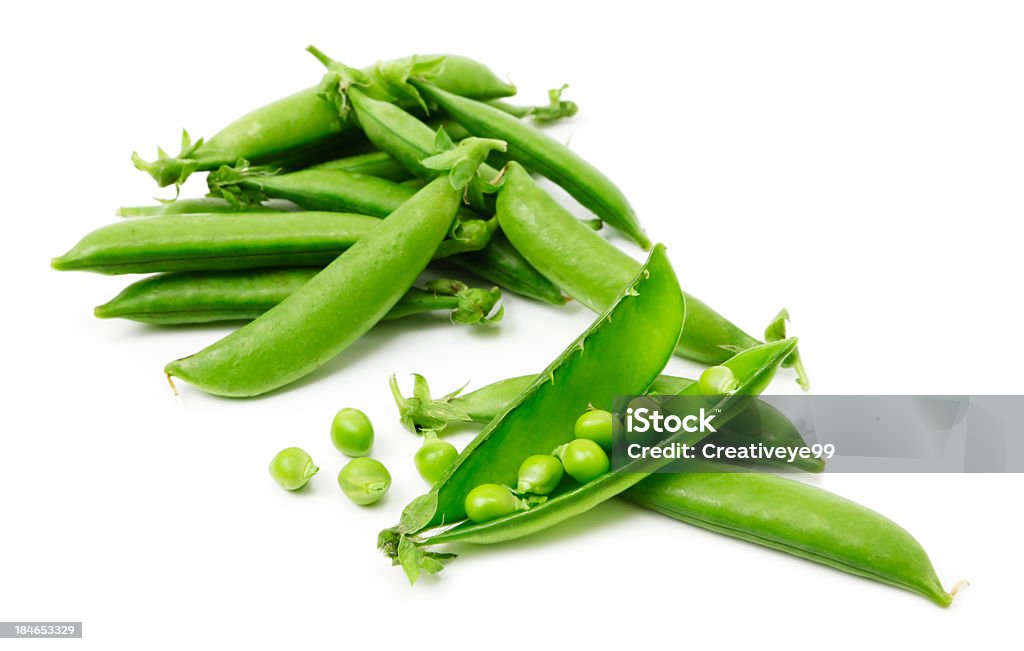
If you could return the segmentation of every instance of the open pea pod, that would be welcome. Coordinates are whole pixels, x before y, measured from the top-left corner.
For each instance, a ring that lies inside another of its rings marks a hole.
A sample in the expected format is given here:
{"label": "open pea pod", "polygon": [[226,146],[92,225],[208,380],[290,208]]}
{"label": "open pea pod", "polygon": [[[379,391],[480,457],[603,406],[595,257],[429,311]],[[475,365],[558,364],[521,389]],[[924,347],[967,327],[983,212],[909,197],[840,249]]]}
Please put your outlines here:
{"label": "open pea pod", "polygon": [[[442,527],[432,519],[424,525],[424,516],[436,502],[436,491],[413,502],[406,510],[398,527],[382,533],[379,542],[385,553],[396,556],[411,580],[415,580],[419,570],[411,564],[426,559],[420,566],[434,568],[443,558],[421,548],[451,542],[491,544],[520,538],[541,531],[585,512],[635,485],[669,462],[664,459],[638,459],[616,472],[611,472],[512,514],[481,523],[472,523],[465,519]],[[735,392],[713,401],[709,410],[718,426],[724,424],[749,405],[751,399],[768,385],[782,363],[798,344],[794,338],[747,349],[725,363],[741,382]],[[572,439],[572,428],[549,426],[545,421],[535,421],[532,429],[547,444],[558,437],[562,444]],[[665,439],[663,445],[697,444],[707,433],[682,431]],[[482,472],[461,478],[461,485],[502,482],[500,478]],[[515,410],[514,406],[484,430],[483,435]],[[698,395],[693,384],[680,395]],[[478,467],[489,461],[485,455],[476,459]],[[572,415],[581,413],[568,404],[565,409]],[[520,461],[525,456],[518,456],[513,459],[503,459],[504,463]],[[473,459],[473,450],[467,449],[466,459]],[[664,405],[670,412],[671,400]],[[693,407],[691,398],[686,407]]]}
{"label": "open pea pod", "polygon": [[[514,483],[521,460],[533,454],[545,454],[571,436],[576,417],[590,405],[610,407],[614,395],[643,392],[671,358],[685,314],[684,302],[677,280],[662,246],[655,247],[647,263],[618,299],[561,355],[472,441],[430,492],[410,502],[396,527],[382,532],[379,543],[383,551],[397,563],[401,563],[411,581],[415,581],[421,570],[436,572],[443,557],[420,548],[433,543],[428,532],[432,528],[461,521],[466,517],[463,504],[468,492],[480,483]],[[528,512],[526,528],[535,531],[582,511],[560,509]],[[504,531],[525,534],[523,527],[515,523]],[[584,510],[592,505],[589,500],[583,500]],[[554,518],[542,517],[553,512]],[[531,524],[539,519],[542,526]]]}

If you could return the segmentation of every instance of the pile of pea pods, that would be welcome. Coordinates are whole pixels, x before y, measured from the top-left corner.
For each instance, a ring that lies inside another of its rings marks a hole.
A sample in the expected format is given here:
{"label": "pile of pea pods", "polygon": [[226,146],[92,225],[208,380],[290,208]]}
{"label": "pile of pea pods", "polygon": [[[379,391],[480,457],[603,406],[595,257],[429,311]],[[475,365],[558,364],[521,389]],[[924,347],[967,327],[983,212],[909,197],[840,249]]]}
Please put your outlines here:
{"label": "pile of pea pods", "polygon": [[[393,375],[390,384],[402,425],[424,438],[414,464],[431,489],[405,506],[396,525],[379,533],[377,547],[415,583],[423,574],[437,574],[455,555],[437,546],[453,542],[488,544],[518,539],[563,522],[616,496],[688,523],[921,594],[946,607],[959,586],[945,591],[924,549],[906,530],[872,510],[775,471],[821,473],[824,461],[800,457],[779,467],[730,467],[694,462],[688,472],[660,473],[664,461],[644,460],[612,472],[609,456],[616,424],[611,408],[614,395],[695,396],[716,413],[719,440],[752,440],[767,446],[805,445],[800,433],[784,415],[757,398],[781,368],[791,369],[805,390],[809,385],[795,338],[787,336],[784,309],[758,339],[682,289],[661,244],[652,245],[623,191],[594,166],[542,130],[544,123],[572,117],[578,108],[554,88],[546,105],[526,106],[508,102],[517,89],[479,62],[458,55],[417,55],[354,69],[309,47],[324,69],[320,83],[256,109],[205,140],[183,135],[180,154],[131,159],[161,186],[179,186],[194,173],[207,172],[208,196],[119,210],[122,219],[88,234],[52,264],[55,269],[146,275],[94,311],[99,318],[123,318],[166,326],[224,321],[243,322],[238,329],[190,356],[168,362],[164,373],[214,395],[242,398],[266,394],[302,378],[337,356],[380,321],[433,311],[447,311],[453,324],[493,327],[503,319],[503,291],[558,307],[574,299],[597,314],[593,323],[541,372],[434,398],[424,377],[415,375],[412,396],[403,395]],[[331,428],[333,445],[353,458],[338,475],[339,486],[354,503],[377,503],[392,484],[387,468],[369,456],[374,428],[362,411],[339,411]],[[319,470],[304,450],[287,447],[272,460],[269,473],[286,490],[300,490]],[[615,247],[598,231],[607,224],[650,252],[643,265]],[[594,216],[580,220],[538,184],[535,177],[548,178]],[[479,423],[483,429],[461,452],[442,436],[453,423]],[[674,354],[709,367],[695,380],[661,374]],[[680,432],[662,442],[695,444],[707,434]]]}

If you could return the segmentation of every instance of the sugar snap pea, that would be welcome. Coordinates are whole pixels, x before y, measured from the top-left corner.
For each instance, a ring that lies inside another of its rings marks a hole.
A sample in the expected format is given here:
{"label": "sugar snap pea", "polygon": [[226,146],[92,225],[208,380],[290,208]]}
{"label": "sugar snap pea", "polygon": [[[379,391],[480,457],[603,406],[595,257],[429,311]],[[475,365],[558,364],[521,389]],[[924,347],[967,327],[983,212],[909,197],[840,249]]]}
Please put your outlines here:
{"label": "sugar snap pea", "polygon": [[[309,210],[331,210],[385,217],[414,195],[417,190],[387,180],[340,170],[312,169],[284,174],[254,176],[243,170],[225,168],[208,176],[208,183],[213,193],[259,201],[266,197],[287,199]],[[500,232],[494,232],[488,244],[481,250],[454,256],[450,262],[508,290],[531,298],[558,305],[564,304],[565,300],[558,288],[529,264]],[[459,208],[463,224],[480,217],[464,208]]]}
{"label": "sugar snap pea", "polygon": [[[514,484],[521,461],[532,454],[545,454],[570,439],[575,417],[592,401],[610,401],[613,394],[642,392],[651,383],[671,355],[684,315],[683,299],[663,248],[656,246],[647,265],[611,307],[465,448],[453,467],[428,493],[409,503],[396,527],[381,533],[379,543],[384,552],[403,567],[412,582],[422,570],[437,571],[441,557],[420,547],[428,544],[427,532],[433,527],[465,519],[464,500],[471,489],[483,483]],[[598,502],[586,497],[564,509],[550,510],[553,517],[531,518],[526,527],[512,527],[515,532],[543,528],[590,508]],[[533,515],[546,505],[540,505],[521,515]],[[478,526],[492,526],[494,521]]]}
{"label": "sugar snap pea", "polygon": [[[574,298],[598,313],[606,308],[639,267],[639,263],[582,224],[537,185],[520,164],[510,163],[506,169],[502,189],[498,192],[497,213],[500,226],[518,251],[543,274]],[[688,317],[677,348],[678,355],[707,364],[718,364],[739,351],[761,343],[696,298],[686,293]],[[808,385],[804,375],[798,377],[803,386]]]}
{"label": "sugar snap pea", "polygon": [[[425,496],[407,506],[399,526],[381,533],[378,542],[387,554],[394,548],[407,574],[412,562],[402,562],[400,546],[404,543],[407,550],[411,544],[416,552],[405,552],[415,560],[428,553],[423,547],[454,542],[492,544],[520,538],[548,528],[582,513],[630,488],[667,463],[665,459],[638,459],[624,465],[619,472],[610,472],[554,496],[526,510],[483,523],[460,522],[444,527],[426,516],[436,517],[440,493]],[[714,415],[716,424],[725,424],[748,404],[752,397],[765,389],[784,359],[797,345],[795,338],[759,345],[739,353],[725,362],[742,380],[738,392],[711,404],[709,412]],[[467,480],[493,481],[502,464],[491,457],[492,449],[472,457],[478,447],[471,444],[447,479],[458,485]],[[705,437],[707,433],[682,431],[663,440],[662,445],[688,444],[694,445]],[[524,437],[532,442],[560,437],[560,444],[569,441],[557,422],[550,432],[546,423],[543,432]],[[482,431],[478,439],[501,427],[502,421],[524,404],[521,400]],[[672,413],[673,404],[669,401],[662,404],[667,413]],[[698,395],[694,384],[684,394]],[[470,469],[460,477],[457,471],[464,466]],[[602,396],[597,402],[609,402],[612,396]],[[684,414],[693,402],[684,401]],[[456,512],[449,510],[444,515],[454,516]],[[487,470],[479,467],[488,462]]]}
{"label": "sugar snap pea", "polygon": [[278,210],[274,207],[260,204],[248,206],[230,202],[218,197],[201,197],[203,198],[180,199],[150,206],[126,206],[118,209],[117,215],[123,217],[143,217],[162,216],[182,214],[197,214],[247,212],[272,212]]}
{"label": "sugar snap pea", "polygon": [[[357,81],[360,72],[329,58],[315,48],[308,48],[329,70],[324,77],[332,82],[325,84],[327,91],[344,110],[353,112],[358,124],[371,142],[396,160],[419,178],[431,179],[443,172],[430,165],[430,157],[455,147],[443,130],[437,132],[415,116],[390,101],[376,99],[359,88]],[[465,139],[479,141],[484,147],[475,149],[473,159],[466,162],[467,169],[485,177],[483,184],[470,184],[466,199],[477,210],[493,212],[493,201],[488,202],[480,189],[498,176],[498,171],[482,163],[494,148],[486,148],[487,140]]]}
{"label": "sugar snap pea", "polygon": [[538,130],[496,108],[483,103],[458,97],[433,84],[413,80],[413,84],[425,96],[439,105],[475,136],[500,139],[509,143],[509,156],[532,170],[541,174],[560,186],[596,215],[631,238],[646,249],[651,245],[627,199],[620,189],[598,170],[567,147]]}
{"label": "sugar snap pea", "polygon": [[737,472],[713,472],[714,468],[728,469],[708,462],[700,472],[653,475],[622,494],[626,499],[684,522],[719,533],[749,541],[844,571],[919,593],[941,606],[949,606],[953,595],[944,590],[924,549],[906,530],[878,513],[817,487],[770,474]]}
{"label": "sugar snap pea", "polygon": [[[536,375],[519,376],[498,381],[466,394],[459,389],[439,398],[432,398],[428,383],[422,375],[414,374],[413,396],[403,397],[394,375],[390,380],[390,387],[398,409],[401,422],[409,431],[418,432],[429,430],[440,433],[451,425],[470,422],[485,425],[505,410],[512,401],[537,379]],[[792,421],[770,404],[762,400],[754,400],[747,409],[742,410],[707,441],[718,444],[739,446],[757,443],[772,448],[807,448],[807,442]],[[673,395],[681,393],[695,383],[693,379],[660,374],[646,391],[650,395]],[[792,469],[815,473],[823,471],[826,463],[820,458],[802,458],[798,456],[791,461],[774,459],[762,463],[777,469]],[[759,465],[759,461],[748,465]]]}
{"label": "sugar snap pea", "polygon": [[223,396],[243,397],[263,394],[290,383],[310,373],[341,352],[379,321],[407,291],[429,262],[455,217],[462,191],[442,176],[423,189],[296,292],[255,320],[196,354],[169,363],[164,369],[168,376],[180,378],[207,392]]}
{"label": "sugar snap pea", "polygon": [[310,167],[310,169],[342,170],[347,172],[380,178],[395,182],[402,182],[411,178],[412,174],[400,163],[383,151],[374,151],[327,161]]}
{"label": "sugar snap pea", "polygon": [[[158,149],[158,159],[146,163],[136,152],[132,158],[137,168],[150,174],[161,187],[184,182],[191,173],[235,164],[240,159],[263,163],[296,156],[309,149],[336,147],[355,132],[354,125],[329,102],[320,98],[321,87],[317,86],[303,90],[255,110],[236,120],[209,139],[192,142],[187,133],[183,134],[181,152],[174,158]],[[362,70],[364,89],[381,98],[416,103],[405,89],[409,75],[424,76],[439,86],[457,94],[466,94],[482,99],[506,97],[515,94],[515,88],[499,78],[485,66],[469,58],[453,55],[427,55],[377,63]],[[395,91],[401,91],[401,97],[395,97]]]}
{"label": "sugar snap pea", "polygon": [[[110,301],[93,309],[98,318],[120,318],[158,325],[176,325],[253,320],[297,291],[319,272],[320,268],[280,268],[236,271],[164,273],[145,278],[130,285]],[[381,320],[386,321],[434,311],[448,310],[452,323],[470,325],[487,325],[499,322],[503,315],[500,290],[469,287],[457,280],[437,279],[427,283],[425,288],[411,287]]]}
{"label": "sugar snap pea", "polygon": [[255,212],[137,218],[119,221],[87,234],[71,250],[51,262],[54,269],[88,271],[109,274],[246,269],[279,266],[324,266],[382,224],[380,219],[363,215],[328,212]]}

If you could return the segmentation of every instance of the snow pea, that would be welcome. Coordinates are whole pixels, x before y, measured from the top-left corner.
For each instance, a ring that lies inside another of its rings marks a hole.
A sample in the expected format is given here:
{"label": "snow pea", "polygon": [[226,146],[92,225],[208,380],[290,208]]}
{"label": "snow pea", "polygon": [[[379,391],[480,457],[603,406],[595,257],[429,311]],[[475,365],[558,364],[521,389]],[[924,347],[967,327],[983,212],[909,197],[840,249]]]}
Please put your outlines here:
{"label": "snow pea", "polygon": [[327,212],[256,212],[138,218],[119,221],[89,233],[65,254],[52,260],[54,269],[88,271],[108,274],[245,269],[279,266],[318,266],[327,264],[383,223],[380,219],[363,215]]}
{"label": "snow pea", "polygon": [[[943,589],[927,554],[918,541],[902,527],[874,511],[819,488],[797,481],[769,474],[741,472],[708,462],[699,472],[653,475],[623,493],[626,499],[686,523],[781,551],[847,572],[918,593],[944,607],[950,604],[957,588],[948,593]],[[729,472],[713,472],[717,468]]]}
{"label": "snow pea", "polygon": [[[428,430],[440,433],[451,425],[471,422],[485,425],[506,409],[513,400],[537,379],[537,375],[527,375],[500,380],[464,395],[461,388],[437,399],[432,398],[428,383],[422,375],[414,374],[413,396],[403,397],[394,375],[390,380],[390,387],[397,406],[402,424],[409,430],[417,433]],[[807,447],[807,443],[792,421],[770,404],[761,400],[754,400],[747,409],[743,410],[707,441],[719,444],[744,445],[757,442],[768,447]],[[675,395],[683,392],[697,381],[687,378],[660,374],[646,391],[647,395]],[[826,463],[820,458],[798,458],[791,462],[776,460],[763,463],[777,469],[793,469],[815,473],[823,471]],[[759,465],[756,461],[748,465]]]}
{"label": "snow pea", "polygon": [[165,368],[166,375],[183,379],[206,392],[229,397],[245,397],[264,394],[306,376],[343,351],[386,315],[411,286],[430,261],[456,216],[462,192],[442,176],[424,188],[300,289],[257,319],[195,354],[169,363]]}
{"label": "snow pea", "polygon": [[[497,215],[500,226],[517,250],[538,270],[575,299],[596,312],[604,310],[639,268],[639,263],[576,219],[536,183],[521,165],[511,162],[506,169],[497,201]],[[718,364],[739,351],[758,345],[758,341],[692,295],[687,294],[687,319],[677,349],[678,355],[706,364]],[[801,385],[806,385],[806,378],[800,376]]]}
{"label": "snow pea", "polygon": [[[533,454],[545,454],[570,439],[574,421],[590,402],[600,406],[610,402],[613,395],[643,392],[670,358],[684,315],[684,303],[673,272],[661,245],[655,248],[647,264],[613,304],[591,326],[465,448],[457,460],[427,494],[414,500],[407,506],[397,526],[382,533],[378,542],[385,553],[404,568],[411,581],[415,581],[421,570],[436,572],[444,557],[420,547],[430,544],[428,530],[445,523],[452,524],[465,519],[464,500],[471,489],[485,483],[514,484],[521,461]],[[570,509],[552,509],[553,517],[523,527],[513,526],[512,531],[543,528],[590,508],[598,502],[587,496],[571,501]],[[532,516],[545,506],[541,505],[519,515]],[[475,526],[492,527],[503,519]]]}
{"label": "snow pea", "polygon": [[[137,168],[150,174],[161,187],[181,184],[195,171],[213,170],[243,159],[258,163],[264,163],[285,158],[294,158],[311,149],[336,148],[357,132],[351,120],[337,110],[336,106],[320,97],[321,88],[315,85],[255,110],[234,121],[208,140],[192,141],[187,132],[183,134],[180,153],[172,158],[160,149],[156,160],[147,163],[135,152],[131,158]],[[395,98],[391,90],[406,85],[405,79],[410,75],[424,76],[439,86],[457,94],[465,94],[481,99],[491,99],[510,96],[515,93],[515,87],[501,80],[484,65],[465,57],[453,55],[415,56],[379,63],[362,69],[367,91],[382,99],[392,98],[411,105],[416,103],[406,92]]]}
{"label": "snow pea", "polygon": [[646,249],[651,245],[627,199],[620,189],[598,170],[566,146],[518,119],[496,108],[477,101],[458,97],[435,85],[413,79],[412,82],[420,92],[447,112],[475,136],[507,141],[509,156],[534,171],[541,174],[560,186],[596,215],[625,234]]}
{"label": "snow pea", "polygon": [[[284,174],[266,176],[252,175],[242,170],[225,168],[207,177],[212,193],[258,201],[267,197],[287,199],[309,210],[331,210],[385,217],[415,194],[417,190],[387,180],[340,170],[312,169]],[[495,231],[487,245],[479,251],[454,256],[450,262],[508,290],[531,298],[558,305],[564,304],[565,300],[558,288],[531,266],[499,232]],[[460,207],[460,221],[464,224],[481,219],[477,214]]]}
{"label": "snow pea", "polygon": [[[98,318],[123,318],[156,325],[176,325],[233,321],[251,321],[296,292],[319,272],[319,268],[280,268],[236,271],[164,273],[146,278],[130,285],[110,301],[93,309]],[[438,310],[449,310],[452,323],[472,325],[487,325],[500,321],[503,315],[500,290],[469,287],[457,280],[439,279],[428,282],[426,288],[411,287],[381,320],[386,321]]]}

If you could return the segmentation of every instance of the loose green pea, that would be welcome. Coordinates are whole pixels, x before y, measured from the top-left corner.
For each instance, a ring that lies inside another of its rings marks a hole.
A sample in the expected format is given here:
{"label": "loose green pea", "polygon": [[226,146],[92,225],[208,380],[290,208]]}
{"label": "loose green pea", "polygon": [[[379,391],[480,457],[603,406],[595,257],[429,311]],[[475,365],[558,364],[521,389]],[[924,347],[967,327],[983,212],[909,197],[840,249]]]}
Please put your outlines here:
{"label": "loose green pea", "polygon": [[423,479],[430,484],[434,484],[456,460],[459,454],[455,446],[448,442],[434,438],[425,440],[423,444],[416,453],[414,457],[414,462],[418,472]]}
{"label": "loose green pea", "polygon": [[602,447],[606,451],[612,449],[613,439],[613,417],[610,412],[603,410],[591,410],[582,414],[577,420],[574,427],[574,434],[577,439],[587,439],[593,441]]}
{"label": "loose green pea", "polygon": [[334,446],[345,455],[352,457],[359,457],[366,456],[371,450],[374,439],[374,433],[372,424],[368,417],[360,410],[352,408],[346,408],[337,412],[331,426],[331,439]]}
{"label": "loose green pea", "polygon": [[341,469],[338,476],[338,483],[341,489],[350,500],[359,505],[370,505],[381,499],[391,486],[391,476],[385,466],[377,460],[367,457],[360,457],[352,460]]}
{"label": "loose green pea", "polygon": [[517,511],[529,509],[527,503],[519,498],[507,487],[497,484],[482,484],[471,490],[465,499],[464,506],[467,516],[470,520],[477,523],[484,522],[503,517]]}
{"label": "loose green pea", "polygon": [[558,486],[564,475],[564,469],[560,460],[552,455],[532,455],[522,462],[518,472],[517,493],[530,493],[538,495],[546,495],[550,493]]}
{"label": "loose green pea", "polygon": [[698,381],[698,387],[701,394],[711,396],[728,394],[736,390],[739,386],[739,381],[732,369],[725,366],[713,366],[706,369],[701,375]]}
{"label": "loose green pea", "polygon": [[588,439],[576,439],[557,448],[552,454],[561,460],[566,472],[581,484],[585,484],[607,473],[610,468],[610,464],[607,454],[597,443]]}
{"label": "loose green pea", "polygon": [[300,448],[294,447],[282,449],[272,460],[269,467],[270,476],[286,490],[293,491],[303,487],[319,470],[308,453]]}

